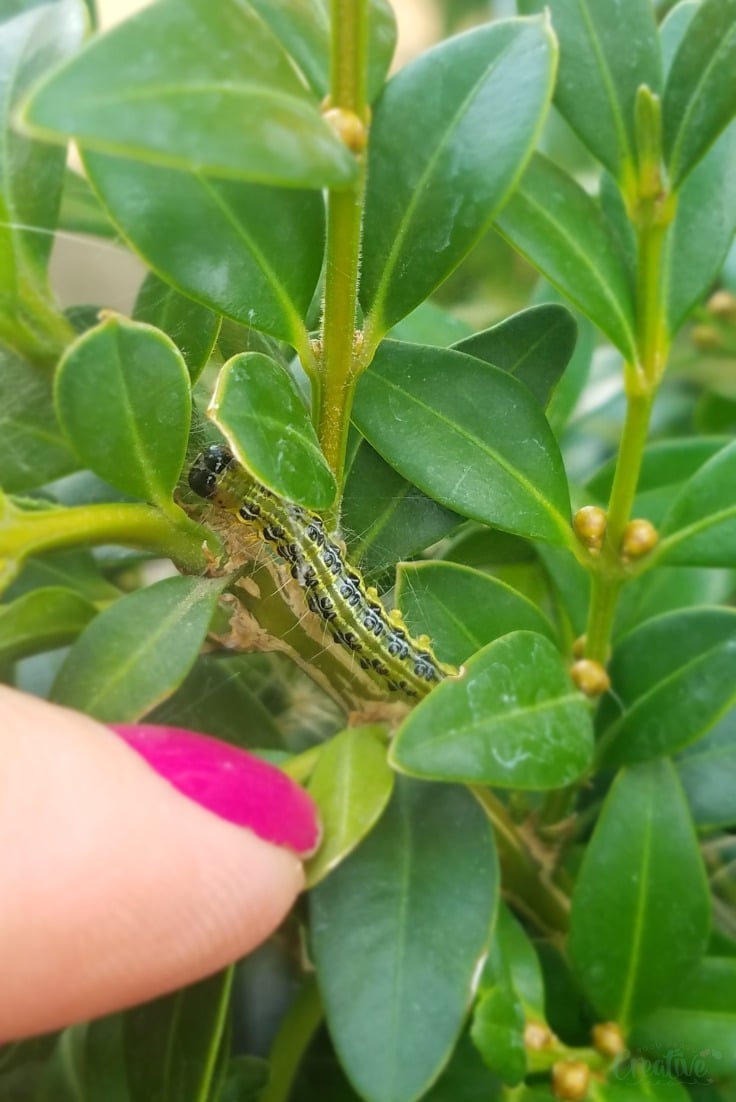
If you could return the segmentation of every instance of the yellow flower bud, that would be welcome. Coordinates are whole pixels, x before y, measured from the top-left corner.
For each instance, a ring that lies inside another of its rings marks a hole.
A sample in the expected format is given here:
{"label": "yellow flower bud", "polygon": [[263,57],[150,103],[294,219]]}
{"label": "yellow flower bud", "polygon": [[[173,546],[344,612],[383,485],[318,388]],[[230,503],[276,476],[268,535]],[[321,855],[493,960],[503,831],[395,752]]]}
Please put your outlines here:
{"label": "yellow flower bud", "polygon": [[603,543],[607,525],[607,516],[604,510],[597,506],[588,505],[578,510],[575,514],[573,520],[573,528],[579,540],[590,550],[594,552],[599,551]]}
{"label": "yellow flower bud", "polygon": [[552,1089],[556,1097],[571,1102],[580,1102],[586,1098],[590,1079],[590,1071],[587,1065],[580,1061],[560,1061],[552,1067]]}
{"label": "yellow flower bud", "polygon": [[729,320],[736,320],[736,295],[729,291],[721,288],[712,294],[707,303],[708,312],[713,316]]}
{"label": "yellow flower bud", "polygon": [[610,688],[610,678],[604,666],[595,660],[583,658],[576,661],[572,666],[570,671],[572,679],[579,690],[588,696],[595,697],[607,692]]}
{"label": "yellow flower bud", "polygon": [[696,347],[704,351],[710,351],[720,349],[722,345],[721,337],[717,330],[709,325],[700,324],[693,327],[691,331],[691,338]]}
{"label": "yellow flower bud", "polygon": [[596,1050],[603,1055],[611,1058],[621,1055],[626,1049],[625,1039],[618,1024],[614,1022],[604,1022],[595,1024],[592,1031],[593,1044]]}
{"label": "yellow flower bud", "polygon": [[634,519],[627,524],[622,537],[621,552],[624,559],[639,559],[653,550],[659,541],[659,535],[653,524],[645,519]]}
{"label": "yellow flower bud", "polygon": [[329,107],[324,113],[324,117],[348,149],[355,154],[363,153],[367,143],[367,129],[364,123],[357,114],[344,108],[336,107]]}
{"label": "yellow flower bud", "polygon": [[544,1022],[531,1021],[526,1024],[524,1031],[524,1044],[527,1049],[533,1051],[540,1051],[555,1044],[557,1040],[556,1036]]}

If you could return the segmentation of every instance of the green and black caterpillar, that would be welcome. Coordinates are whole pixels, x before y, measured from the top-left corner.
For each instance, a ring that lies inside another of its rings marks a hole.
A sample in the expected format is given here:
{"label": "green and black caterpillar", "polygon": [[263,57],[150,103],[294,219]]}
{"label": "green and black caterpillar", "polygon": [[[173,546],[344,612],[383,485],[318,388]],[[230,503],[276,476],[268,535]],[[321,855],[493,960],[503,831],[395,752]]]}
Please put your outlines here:
{"label": "green and black caterpillar", "polygon": [[189,473],[189,486],[197,495],[236,516],[263,540],[274,553],[290,567],[290,573],[304,592],[308,608],[317,615],[334,640],[354,654],[361,668],[377,676],[391,693],[414,699],[424,696],[434,684],[457,671],[437,661],[427,636],[411,638],[398,611],[385,609],[375,589],[366,586],[360,573],[347,563],[343,544],[329,534],[321,517],[315,513],[279,497],[254,480],[225,446],[214,444],[198,455]]}

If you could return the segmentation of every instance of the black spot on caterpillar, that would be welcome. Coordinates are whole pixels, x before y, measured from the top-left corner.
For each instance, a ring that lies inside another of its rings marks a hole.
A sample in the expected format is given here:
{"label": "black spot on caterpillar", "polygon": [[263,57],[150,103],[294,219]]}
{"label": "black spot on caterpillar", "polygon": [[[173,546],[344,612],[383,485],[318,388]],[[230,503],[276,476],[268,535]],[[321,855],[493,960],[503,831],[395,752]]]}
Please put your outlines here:
{"label": "black spot on caterpillar", "polygon": [[231,513],[253,530],[281,560],[290,565],[291,575],[305,593],[307,607],[320,618],[334,640],[354,654],[360,666],[377,677],[387,689],[412,700],[424,696],[434,684],[455,671],[439,662],[432,652],[429,639],[423,636],[415,640],[409,634],[398,611],[386,612],[375,590],[366,587],[361,574],[346,562],[344,545],[328,533],[321,517],[272,493],[252,478],[237,462],[226,447],[212,445],[197,457],[189,473],[189,485],[195,493]]}

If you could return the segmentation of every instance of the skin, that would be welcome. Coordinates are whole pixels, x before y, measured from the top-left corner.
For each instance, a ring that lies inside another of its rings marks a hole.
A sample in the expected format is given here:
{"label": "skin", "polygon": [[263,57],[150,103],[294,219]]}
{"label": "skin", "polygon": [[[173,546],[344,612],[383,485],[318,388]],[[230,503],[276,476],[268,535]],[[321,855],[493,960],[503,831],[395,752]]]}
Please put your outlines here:
{"label": "skin", "polygon": [[40,1033],[147,1000],[211,974],[256,947],[281,922],[304,883],[301,863],[293,853],[262,840],[249,830],[224,821],[177,792],[114,734],[86,717],[0,686],[0,977],[0,1042]]}

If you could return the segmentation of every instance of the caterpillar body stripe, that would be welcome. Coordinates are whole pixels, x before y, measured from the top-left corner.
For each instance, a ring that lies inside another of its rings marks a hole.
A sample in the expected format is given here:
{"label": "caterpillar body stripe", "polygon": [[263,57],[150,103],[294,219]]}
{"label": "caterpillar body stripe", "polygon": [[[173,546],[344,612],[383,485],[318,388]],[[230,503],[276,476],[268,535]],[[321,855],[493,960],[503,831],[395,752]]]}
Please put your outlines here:
{"label": "caterpillar body stripe", "polygon": [[226,447],[214,444],[199,455],[189,471],[189,485],[195,493],[234,515],[256,533],[289,568],[292,576],[304,592],[307,606],[322,622],[334,641],[351,651],[360,666],[380,682],[389,692],[412,700],[424,696],[436,682],[457,671],[437,661],[427,636],[412,638],[397,610],[387,612],[374,589],[366,586],[360,573],[347,562],[344,544],[329,534],[322,519],[318,514],[281,498],[253,479]]}

